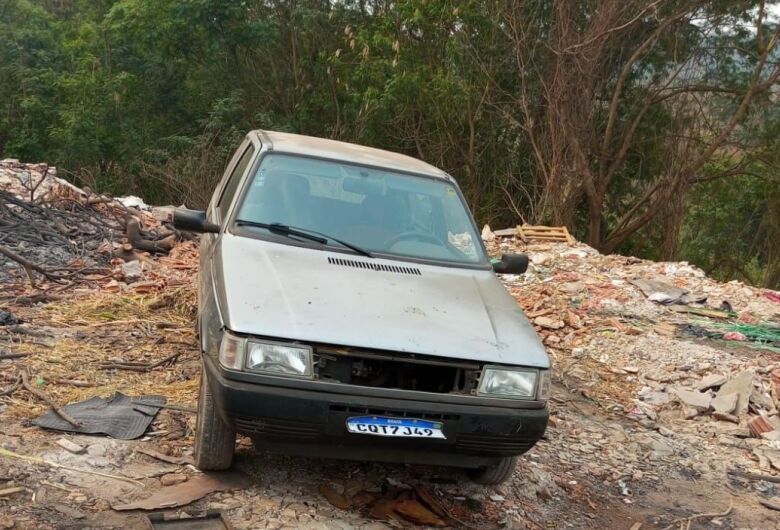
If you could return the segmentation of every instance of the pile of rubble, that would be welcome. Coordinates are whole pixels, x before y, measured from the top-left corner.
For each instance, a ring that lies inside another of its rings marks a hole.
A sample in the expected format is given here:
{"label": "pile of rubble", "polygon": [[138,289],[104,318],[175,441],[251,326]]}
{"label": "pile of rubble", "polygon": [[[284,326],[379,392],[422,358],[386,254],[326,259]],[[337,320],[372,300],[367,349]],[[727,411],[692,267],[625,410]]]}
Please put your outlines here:
{"label": "pile of rubble", "polygon": [[[153,253],[167,253],[182,236],[167,223],[171,208],[144,210],[132,201],[97,195],[86,189],[81,189],[56,176],[56,168],[43,164],[26,164],[14,159],[0,160],[0,281],[17,284],[27,282],[34,286],[66,285],[82,282],[93,282],[116,275],[115,266],[119,262],[139,261],[135,251]],[[135,280],[140,274],[138,262],[117,271]]]}
{"label": "pile of rubble", "polygon": [[780,480],[780,295],[774,291],[748,286],[736,281],[722,283],[709,278],[700,270],[686,263],[660,263],[615,255],[602,255],[586,245],[535,242],[526,244],[504,230],[505,238],[488,231],[482,234],[492,254],[526,252],[530,258],[529,270],[523,276],[503,277],[503,281],[521,305],[543,339],[553,360],[556,382],[596,403],[604,410],[623,417],[660,434],[648,448],[657,455],[671,456],[682,449],[674,443],[687,441],[691,454],[675,463],[686,462],[694,471],[721,477],[726,474],[771,473],[769,482]]}

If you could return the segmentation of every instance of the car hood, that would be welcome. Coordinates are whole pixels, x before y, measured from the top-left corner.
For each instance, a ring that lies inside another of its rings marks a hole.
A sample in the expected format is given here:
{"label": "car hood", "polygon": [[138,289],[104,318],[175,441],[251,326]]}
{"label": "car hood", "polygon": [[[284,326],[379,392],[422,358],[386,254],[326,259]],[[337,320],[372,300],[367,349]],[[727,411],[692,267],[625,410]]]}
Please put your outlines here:
{"label": "car hood", "polygon": [[225,326],[235,332],[318,343],[422,354],[485,362],[548,368],[549,360],[537,335],[518,305],[499,282],[492,271],[436,266],[380,259],[269,242],[224,233],[215,249],[213,273]]}

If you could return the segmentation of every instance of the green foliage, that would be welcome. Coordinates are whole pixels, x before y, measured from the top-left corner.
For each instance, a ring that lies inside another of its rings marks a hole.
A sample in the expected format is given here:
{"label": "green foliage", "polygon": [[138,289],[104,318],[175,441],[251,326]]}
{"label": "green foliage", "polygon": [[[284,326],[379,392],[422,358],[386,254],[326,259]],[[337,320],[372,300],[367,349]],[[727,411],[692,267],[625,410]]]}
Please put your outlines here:
{"label": "green foliage", "polygon": [[754,235],[759,232],[766,203],[767,183],[754,177],[737,177],[732,181],[717,180],[703,184],[689,202],[688,215],[682,236],[683,246],[681,258],[698,264],[707,272],[723,279],[740,278],[753,283],[760,283],[761,278],[756,276],[756,264],[750,261],[755,256]]}
{"label": "green foliage", "polygon": [[[203,206],[234,148],[248,129],[265,128],[336,138],[403,152],[440,166],[457,178],[479,221],[508,226],[520,219],[547,223],[558,217],[545,198],[572,193],[565,217],[580,238],[588,236],[588,204],[583,198],[578,167],[568,167],[569,143],[561,153],[549,148],[560,131],[547,131],[532,140],[553,113],[545,96],[550,80],[563,73],[594,80],[560,99],[566,124],[578,137],[590,167],[598,166],[610,95],[622,66],[635,48],[655,30],[658,20],[685,5],[685,0],[666,3],[605,43],[603,58],[593,72],[579,72],[583,65],[555,49],[562,28],[555,24],[561,10],[569,10],[575,32],[586,32],[597,13],[614,5],[604,0],[506,2],[497,0],[345,0],[341,2],[241,0],[0,0],[0,155],[56,164],[78,181],[100,191],[141,194],[149,201]],[[607,147],[616,150],[645,99],[683,65],[698,75],[697,82],[716,84],[736,92],[707,97],[707,111],[719,120],[733,111],[756,58],[748,25],[758,1],[708,1],[697,15],[716,21],[709,32],[690,22],[675,26],[631,69],[618,108],[617,133]],[[765,281],[779,257],[774,250],[756,246],[752,233],[769,234],[772,220],[765,177],[776,162],[751,167],[758,177],[739,176],[694,186],[680,241],[683,256],[725,278],[743,277],[755,282]],[[668,172],[670,156],[692,117],[669,105],[652,105],[638,124],[635,138],[605,194],[602,225],[610,230],[654,180]],[[657,220],[639,229],[620,249],[657,258],[666,226]],[[751,151],[768,158],[777,136],[755,113],[740,133]],[[545,163],[562,164],[575,183],[563,189],[549,188],[539,176]],[[525,40],[519,49],[512,17],[519,13]],[[744,230],[744,242],[727,228],[735,219]],[[518,65],[518,49],[532,59]],[[727,256],[715,257],[716,250],[728,248]],[[529,97],[527,112],[519,103]]]}

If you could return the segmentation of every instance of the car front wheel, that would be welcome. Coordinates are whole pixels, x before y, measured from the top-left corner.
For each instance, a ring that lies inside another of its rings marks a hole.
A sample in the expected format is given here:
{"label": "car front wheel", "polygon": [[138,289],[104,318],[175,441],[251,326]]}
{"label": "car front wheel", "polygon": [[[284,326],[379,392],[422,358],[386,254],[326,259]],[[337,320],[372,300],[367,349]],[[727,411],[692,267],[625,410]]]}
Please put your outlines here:
{"label": "car front wheel", "polygon": [[516,467],[518,456],[501,458],[499,462],[493,466],[474,469],[468,471],[469,478],[475,483],[485,485],[497,485],[503,483],[511,477]]}
{"label": "car front wheel", "polygon": [[225,470],[231,466],[235,448],[236,434],[234,430],[223,421],[215,409],[214,399],[208,381],[206,370],[202,368],[199,400],[198,404],[194,454],[194,465],[202,470]]}

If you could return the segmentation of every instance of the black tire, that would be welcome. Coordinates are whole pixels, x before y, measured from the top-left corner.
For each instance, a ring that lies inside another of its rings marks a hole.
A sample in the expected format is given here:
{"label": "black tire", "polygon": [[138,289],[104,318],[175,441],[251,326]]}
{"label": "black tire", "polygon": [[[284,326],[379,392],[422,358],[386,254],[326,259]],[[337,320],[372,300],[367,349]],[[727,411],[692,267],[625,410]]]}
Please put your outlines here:
{"label": "black tire", "polygon": [[235,450],[236,434],[234,430],[223,421],[215,409],[213,397],[207,378],[206,370],[202,367],[201,374],[200,395],[199,395],[195,438],[194,457],[194,465],[201,470],[224,470],[230,468]]}
{"label": "black tire", "polygon": [[498,485],[510,479],[516,467],[518,456],[501,458],[499,462],[494,466],[469,470],[468,473],[470,479],[477,484],[486,485]]}

